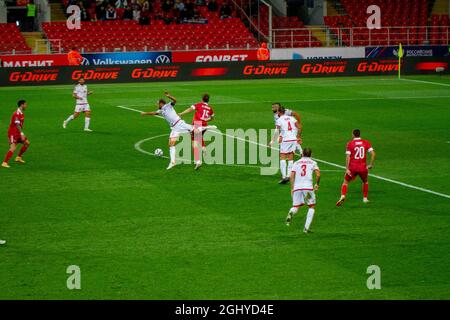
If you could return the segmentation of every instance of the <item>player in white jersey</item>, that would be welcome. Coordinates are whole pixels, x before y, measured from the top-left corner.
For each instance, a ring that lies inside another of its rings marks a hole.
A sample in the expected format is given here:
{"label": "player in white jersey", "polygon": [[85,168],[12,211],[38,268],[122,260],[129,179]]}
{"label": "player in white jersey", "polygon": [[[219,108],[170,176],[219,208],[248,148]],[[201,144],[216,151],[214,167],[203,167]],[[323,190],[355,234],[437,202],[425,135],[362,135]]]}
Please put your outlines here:
{"label": "player in white jersey", "polygon": [[183,120],[180,117],[175,110],[174,107],[176,103],[176,98],[172,96],[167,92],[165,92],[164,95],[172,101],[168,103],[163,99],[158,100],[158,110],[150,112],[142,112],[141,114],[142,116],[149,115],[155,116],[160,115],[165,119],[171,128],[171,132],[169,138],[170,163],[167,168],[168,170],[172,168],[176,165],[176,148],[175,146],[178,140],[179,136],[183,133],[200,132],[207,129],[214,129],[218,127],[214,126],[209,126],[194,128],[194,125],[188,124]]}
{"label": "player in white jersey", "polygon": [[[296,146],[296,148],[301,156],[302,150],[301,146],[302,142],[301,138],[302,130],[302,126],[301,119],[298,113],[290,109],[284,108],[285,110],[285,115],[294,117],[297,120],[299,133],[300,133],[300,137]],[[274,120],[275,124],[278,118],[279,118],[278,111],[281,107],[282,109],[281,103],[273,103],[272,106],[272,110],[274,114]]]}
{"label": "player in white jersey", "polygon": [[300,135],[298,128],[298,122],[294,117],[285,115],[285,110],[282,106],[278,111],[279,117],[276,122],[276,128],[274,136],[269,146],[273,145],[273,144],[278,134],[278,140],[280,144],[280,169],[282,177],[279,183],[282,184],[286,184],[289,180],[294,158],[294,155]]}
{"label": "player in white jersey", "polygon": [[[294,164],[290,178],[291,186],[291,192],[293,203],[292,207],[290,210],[286,219],[286,224],[289,226],[294,216],[298,212],[298,208],[306,204],[309,208],[304,229],[304,233],[309,233],[311,224],[314,216],[316,200],[315,193],[319,188],[320,178],[320,171],[316,162],[311,159],[312,151],[309,147],[303,150],[303,157]],[[315,173],[316,178],[316,182],[313,186],[313,177]]]}
{"label": "player in white jersey", "polygon": [[87,86],[84,78],[80,78],[77,85],[75,87],[72,95],[76,100],[75,112],[66,119],[63,123],[63,128],[65,129],[69,122],[77,118],[81,114],[79,113],[84,113],[85,117],[85,122],[84,131],[89,132],[93,131],[89,127],[90,123],[91,111],[90,106],[87,99],[88,95],[92,94],[93,92],[88,90]]}

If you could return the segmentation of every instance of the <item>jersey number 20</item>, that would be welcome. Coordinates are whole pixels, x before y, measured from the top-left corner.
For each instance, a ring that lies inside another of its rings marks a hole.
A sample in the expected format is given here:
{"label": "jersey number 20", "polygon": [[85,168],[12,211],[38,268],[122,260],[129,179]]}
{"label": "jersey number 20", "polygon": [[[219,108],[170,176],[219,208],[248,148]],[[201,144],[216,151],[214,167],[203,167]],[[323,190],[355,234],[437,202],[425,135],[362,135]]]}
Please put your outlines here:
{"label": "jersey number 20", "polygon": [[354,149],[355,153],[354,158],[355,160],[364,159],[365,157],[365,150],[363,146],[359,147],[355,147]]}

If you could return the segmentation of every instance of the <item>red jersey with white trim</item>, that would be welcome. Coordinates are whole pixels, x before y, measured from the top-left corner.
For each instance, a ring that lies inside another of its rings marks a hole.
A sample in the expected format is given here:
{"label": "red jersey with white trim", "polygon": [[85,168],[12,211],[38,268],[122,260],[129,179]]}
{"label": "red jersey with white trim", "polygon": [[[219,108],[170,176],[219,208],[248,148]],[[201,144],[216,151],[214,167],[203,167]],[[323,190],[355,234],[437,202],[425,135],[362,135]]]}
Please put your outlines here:
{"label": "red jersey with white trim", "polygon": [[210,119],[214,114],[214,112],[212,108],[205,102],[200,102],[191,106],[192,109],[195,110],[194,117],[192,120],[192,124],[195,124],[196,122],[200,122],[203,127],[208,125],[208,122]]}
{"label": "red jersey with white trim", "polygon": [[20,136],[21,132],[17,127],[18,123],[22,129],[23,128],[24,122],[24,113],[19,109],[17,109],[12,116],[8,131],[8,136]]}
{"label": "red jersey with white trim", "polygon": [[214,113],[213,109],[209,106],[209,104],[204,102],[200,102],[193,105],[191,107],[195,112],[192,123],[194,124],[197,122],[201,122],[201,126],[205,126],[209,125],[207,123],[214,114]]}
{"label": "red jersey with white trim", "polygon": [[374,151],[369,141],[358,138],[354,138],[352,141],[348,142],[346,149],[346,154],[350,156],[349,170],[354,171],[361,172],[367,170],[367,166],[366,162],[367,158],[367,153]]}

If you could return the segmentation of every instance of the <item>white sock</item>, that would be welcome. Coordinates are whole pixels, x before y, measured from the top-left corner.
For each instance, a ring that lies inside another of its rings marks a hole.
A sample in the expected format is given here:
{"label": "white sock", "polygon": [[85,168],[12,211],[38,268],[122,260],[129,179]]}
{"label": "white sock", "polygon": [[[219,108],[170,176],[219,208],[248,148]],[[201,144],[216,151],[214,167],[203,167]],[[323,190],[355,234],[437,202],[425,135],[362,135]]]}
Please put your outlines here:
{"label": "white sock", "polygon": [[308,212],[307,213],[307,217],[305,225],[305,229],[309,230],[311,224],[314,216],[315,210],[314,208],[309,208]]}
{"label": "white sock", "polygon": [[289,212],[290,213],[293,215],[294,215],[298,212],[298,208],[294,207],[292,207]]}
{"label": "white sock", "polygon": [[290,177],[292,170],[293,164],[293,160],[289,160],[288,163],[287,176]]}
{"label": "white sock", "polygon": [[90,122],[90,118],[86,117],[85,120],[85,129],[89,129]]}
{"label": "white sock", "polygon": [[68,123],[74,119],[74,117],[75,116],[71,115],[64,121],[67,123]]}
{"label": "white sock", "polygon": [[173,146],[169,148],[170,152],[170,161],[173,163],[177,162],[176,161],[176,148],[177,147]]}
{"label": "white sock", "polygon": [[283,178],[286,178],[287,177],[287,173],[286,171],[287,169],[286,160],[280,160],[280,170]]}

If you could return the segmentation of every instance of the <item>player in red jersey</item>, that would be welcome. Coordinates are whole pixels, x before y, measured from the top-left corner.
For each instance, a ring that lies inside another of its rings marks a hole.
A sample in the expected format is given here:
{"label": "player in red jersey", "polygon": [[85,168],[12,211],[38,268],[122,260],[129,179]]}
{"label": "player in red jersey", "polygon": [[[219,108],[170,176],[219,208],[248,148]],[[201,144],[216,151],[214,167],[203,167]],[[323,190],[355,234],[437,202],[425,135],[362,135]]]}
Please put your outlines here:
{"label": "player in red jersey", "polygon": [[5,157],[3,162],[1,166],[5,168],[10,168],[8,163],[10,159],[13,155],[17,147],[17,144],[24,144],[20,150],[18,155],[15,159],[16,162],[24,164],[25,162],[22,158],[22,156],[30,145],[29,141],[22,130],[24,123],[24,112],[27,108],[27,104],[25,100],[19,100],[17,104],[18,104],[18,109],[14,113],[11,119],[11,122],[8,131],[8,139],[10,144],[10,148]]}
{"label": "player in red jersey", "polygon": [[[339,200],[336,204],[336,206],[341,206],[345,200],[346,195],[349,182],[354,180],[358,176],[360,177],[363,183],[363,202],[368,204],[368,170],[373,167],[376,154],[369,141],[360,138],[360,130],[356,128],[353,132],[353,140],[348,143],[346,149],[346,172],[341,190],[341,196]],[[367,166],[367,153],[371,154],[370,164]]]}
{"label": "player in red jersey", "polygon": [[[193,105],[179,114],[180,117],[195,110],[194,116],[192,122],[195,128],[208,126],[208,122],[214,119],[214,112],[212,108],[209,104],[210,97],[208,93],[202,94],[202,102]],[[200,157],[200,142],[204,153],[206,149],[205,144],[203,136],[206,130],[204,130],[200,133],[195,133],[194,130],[191,134],[192,138],[192,143],[194,154],[195,166],[195,170],[198,170],[202,164]]]}

